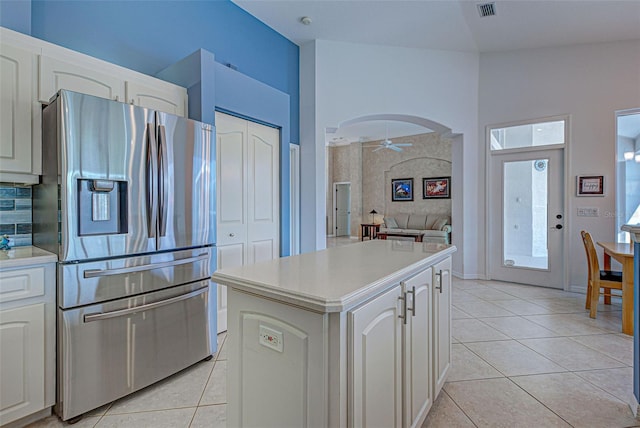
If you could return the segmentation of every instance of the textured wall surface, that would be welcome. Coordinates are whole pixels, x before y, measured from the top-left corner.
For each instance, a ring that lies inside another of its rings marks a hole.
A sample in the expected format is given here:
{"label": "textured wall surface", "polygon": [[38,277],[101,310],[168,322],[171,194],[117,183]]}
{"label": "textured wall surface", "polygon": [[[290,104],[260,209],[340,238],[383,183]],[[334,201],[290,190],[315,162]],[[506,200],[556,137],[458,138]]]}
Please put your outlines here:
{"label": "textured wall surface", "polygon": [[[352,235],[360,234],[360,223],[371,223],[370,211],[374,210],[380,214],[375,217],[375,222],[381,222],[383,215],[391,215],[401,213],[434,213],[451,215],[451,199],[423,199],[422,178],[451,177],[451,141],[432,133],[393,139],[396,143],[411,142],[414,146],[403,148],[403,152],[396,152],[388,149],[373,151],[380,142],[354,143],[347,146],[328,147],[328,178],[327,213],[333,213],[333,182],[351,182],[351,225]],[[391,180],[398,178],[413,178],[413,186],[414,200],[410,202],[393,202],[391,196]],[[329,230],[333,230],[333,217],[329,214]]]}

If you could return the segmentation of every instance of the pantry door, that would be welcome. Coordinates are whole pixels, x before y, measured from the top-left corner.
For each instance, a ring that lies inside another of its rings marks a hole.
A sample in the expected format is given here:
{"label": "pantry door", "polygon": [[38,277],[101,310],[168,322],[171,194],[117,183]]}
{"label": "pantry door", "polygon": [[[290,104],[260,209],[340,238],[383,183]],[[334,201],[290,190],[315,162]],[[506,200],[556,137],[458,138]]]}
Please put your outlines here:
{"label": "pantry door", "polygon": [[[279,169],[280,135],[279,129],[249,121],[245,119],[222,113],[216,111],[217,209],[217,251],[218,269],[230,268],[272,259],[279,257],[280,237],[279,220]],[[225,331],[227,327],[226,286],[218,285],[218,332]]]}

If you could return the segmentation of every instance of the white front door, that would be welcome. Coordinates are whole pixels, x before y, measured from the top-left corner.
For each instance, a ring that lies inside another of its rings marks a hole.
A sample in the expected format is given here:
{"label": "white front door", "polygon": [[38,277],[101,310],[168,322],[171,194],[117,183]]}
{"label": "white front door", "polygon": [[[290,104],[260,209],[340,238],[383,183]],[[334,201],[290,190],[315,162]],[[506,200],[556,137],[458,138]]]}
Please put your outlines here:
{"label": "white front door", "polygon": [[335,209],[336,215],[335,219],[336,223],[335,230],[335,236],[350,236],[350,183],[335,183]]}
{"label": "white front door", "polygon": [[563,252],[564,230],[564,162],[562,149],[541,150],[491,154],[490,167],[490,210],[489,263],[491,279],[558,288],[564,288],[564,257]]}

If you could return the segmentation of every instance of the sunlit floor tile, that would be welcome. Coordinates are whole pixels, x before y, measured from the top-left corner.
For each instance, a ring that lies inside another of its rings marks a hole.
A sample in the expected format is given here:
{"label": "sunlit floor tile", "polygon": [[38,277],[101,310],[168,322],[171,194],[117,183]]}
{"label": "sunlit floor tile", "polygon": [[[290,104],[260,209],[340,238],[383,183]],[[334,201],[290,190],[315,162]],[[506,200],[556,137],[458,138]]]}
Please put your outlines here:
{"label": "sunlit floor tile", "polygon": [[601,389],[593,385],[584,379],[573,373],[559,373],[557,374],[549,374],[517,377],[511,378],[514,382],[558,415],[575,427],[606,427],[610,428],[636,426],[639,421],[634,418],[627,404]]}
{"label": "sunlit floor tile", "polygon": [[519,427],[523,428],[530,427],[534,428],[545,427],[570,427],[567,423],[508,379],[501,378],[499,379],[477,380],[449,383],[445,385],[445,390],[453,400],[460,408],[473,422],[477,427]]}

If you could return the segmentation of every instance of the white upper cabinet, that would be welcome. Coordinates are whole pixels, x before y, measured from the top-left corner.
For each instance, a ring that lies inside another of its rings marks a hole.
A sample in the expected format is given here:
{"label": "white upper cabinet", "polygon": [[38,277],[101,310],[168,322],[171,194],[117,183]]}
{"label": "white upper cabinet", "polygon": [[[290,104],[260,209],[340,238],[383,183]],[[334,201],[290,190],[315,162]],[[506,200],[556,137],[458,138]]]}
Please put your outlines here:
{"label": "white upper cabinet", "polygon": [[187,116],[187,92],[185,88],[148,76],[110,64],[98,64],[99,60],[76,53],[72,59],[67,55],[62,59],[48,55],[43,55],[40,60],[39,77],[39,102],[48,103],[58,90],[64,89],[131,104],[181,116]]}
{"label": "white upper cabinet", "polygon": [[186,116],[187,109],[186,105],[187,101],[187,94],[184,88],[171,84],[163,82],[157,82],[157,84],[149,85],[138,82],[131,81],[127,81],[125,85],[126,93],[126,102],[136,105],[180,116]]}
{"label": "white upper cabinet", "polygon": [[47,104],[60,88],[140,106],[185,117],[188,113],[188,97],[186,89],[165,81],[4,28],[0,28],[0,182],[13,182],[31,184],[38,183],[42,168],[41,117],[42,104]]}
{"label": "white upper cabinet", "polygon": [[24,144],[31,141],[31,120],[24,120],[31,117],[31,95],[33,71],[32,64],[33,53],[26,50],[3,44],[0,53],[0,159],[2,170],[8,172],[31,173],[31,144]]}
{"label": "white upper cabinet", "polygon": [[90,67],[84,67],[77,64],[56,59],[46,56],[42,56],[40,61],[39,78],[39,101],[46,103],[61,89],[65,89],[112,100],[124,102],[124,81],[115,75],[102,72]]}

